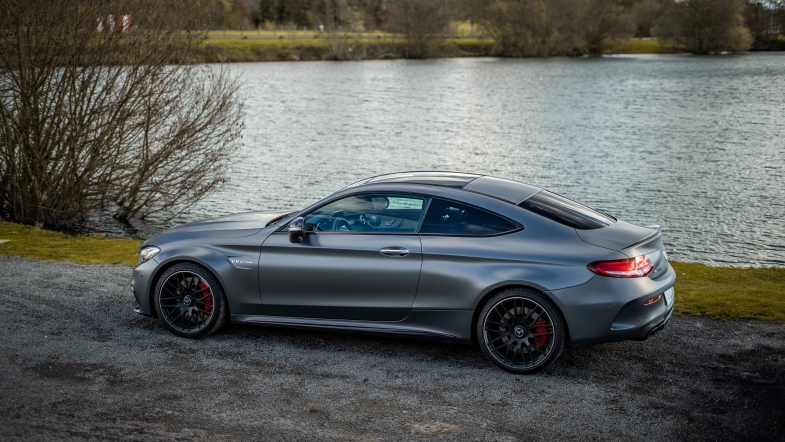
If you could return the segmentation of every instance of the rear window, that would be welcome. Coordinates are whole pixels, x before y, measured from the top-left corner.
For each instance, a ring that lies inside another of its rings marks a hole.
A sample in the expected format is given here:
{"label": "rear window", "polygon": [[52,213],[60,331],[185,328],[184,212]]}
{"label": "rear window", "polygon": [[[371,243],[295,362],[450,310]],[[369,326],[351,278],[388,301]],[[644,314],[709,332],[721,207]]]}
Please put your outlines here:
{"label": "rear window", "polygon": [[596,229],[612,225],[616,220],[612,217],[605,215],[590,208],[555,194],[545,191],[541,191],[518,204],[520,207],[570,227],[586,230],[591,229]]}

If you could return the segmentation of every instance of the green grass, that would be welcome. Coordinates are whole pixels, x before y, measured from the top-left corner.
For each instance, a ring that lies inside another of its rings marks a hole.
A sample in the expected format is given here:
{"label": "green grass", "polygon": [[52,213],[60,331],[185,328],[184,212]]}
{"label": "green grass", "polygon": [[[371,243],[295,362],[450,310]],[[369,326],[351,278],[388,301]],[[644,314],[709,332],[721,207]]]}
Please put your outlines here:
{"label": "green grass", "polygon": [[[676,296],[676,314],[705,315],[715,319],[751,319],[773,321],[785,321],[785,268],[748,268],[714,267],[701,264],[672,262],[673,267],[677,273]],[[0,221],[0,240],[12,240],[0,245],[0,255],[19,256],[37,259],[68,261],[82,263],[136,265],[140,241],[128,239],[111,239],[96,235],[87,236],[79,235],[74,236],[18,224]]]}
{"label": "green grass", "polygon": [[785,268],[739,268],[717,267],[694,263],[677,263],[671,263],[677,273],[676,296],[676,313],[694,315],[706,315],[715,319],[749,319],[785,321]]}
{"label": "green grass", "polygon": [[79,262],[80,263],[137,265],[138,252],[141,241],[128,239],[111,239],[98,235],[80,235],[74,236],[66,234],[8,222],[0,221],[0,240],[11,240],[0,245],[0,255],[21,256],[37,259]]}
{"label": "green grass", "polygon": [[640,54],[663,53],[681,52],[683,49],[679,44],[671,42],[666,42],[661,44],[658,40],[653,39],[649,40],[633,39],[629,39],[627,40],[622,40],[614,43],[605,52],[609,54]]}

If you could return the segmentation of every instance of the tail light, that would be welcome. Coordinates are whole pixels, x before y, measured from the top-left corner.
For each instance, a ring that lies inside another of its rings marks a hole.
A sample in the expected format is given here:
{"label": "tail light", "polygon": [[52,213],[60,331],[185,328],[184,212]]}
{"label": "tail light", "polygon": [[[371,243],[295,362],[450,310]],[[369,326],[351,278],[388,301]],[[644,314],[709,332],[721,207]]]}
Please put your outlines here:
{"label": "tail light", "polygon": [[619,278],[632,278],[643,277],[649,274],[653,270],[653,265],[649,258],[645,255],[641,255],[633,258],[619,260],[601,261],[594,261],[586,267],[594,273],[603,276]]}

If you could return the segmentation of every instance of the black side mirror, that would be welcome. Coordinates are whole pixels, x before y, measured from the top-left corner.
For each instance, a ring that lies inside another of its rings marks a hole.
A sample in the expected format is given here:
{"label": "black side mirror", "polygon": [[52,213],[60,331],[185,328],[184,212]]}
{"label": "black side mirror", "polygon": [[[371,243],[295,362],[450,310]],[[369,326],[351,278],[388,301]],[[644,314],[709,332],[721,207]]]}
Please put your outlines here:
{"label": "black side mirror", "polygon": [[304,239],[305,235],[305,221],[304,217],[297,217],[290,223],[288,228],[289,234],[289,238],[291,243],[302,243]]}

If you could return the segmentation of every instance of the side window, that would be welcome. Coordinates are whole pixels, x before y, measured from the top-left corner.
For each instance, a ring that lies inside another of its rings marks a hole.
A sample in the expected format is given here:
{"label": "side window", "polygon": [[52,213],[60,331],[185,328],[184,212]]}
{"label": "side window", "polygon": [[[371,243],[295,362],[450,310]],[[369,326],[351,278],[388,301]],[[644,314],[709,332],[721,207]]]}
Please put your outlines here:
{"label": "side window", "polygon": [[406,195],[376,194],[363,194],[348,197],[332,202],[312,212],[305,217],[305,228],[307,232],[346,232],[369,233],[416,233],[427,205],[428,198]]}
{"label": "side window", "polygon": [[505,219],[485,211],[449,201],[434,199],[429,208],[420,231],[423,234],[466,235],[493,235],[516,230],[518,227]]}

